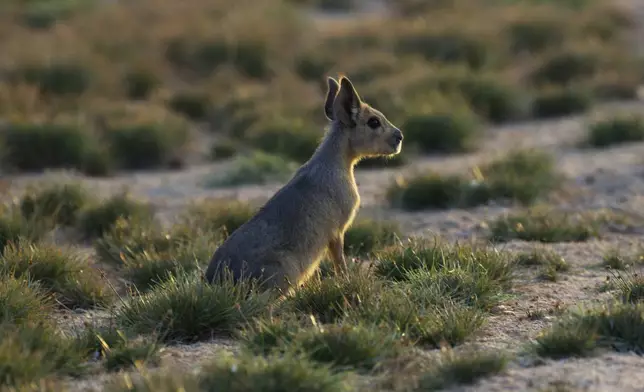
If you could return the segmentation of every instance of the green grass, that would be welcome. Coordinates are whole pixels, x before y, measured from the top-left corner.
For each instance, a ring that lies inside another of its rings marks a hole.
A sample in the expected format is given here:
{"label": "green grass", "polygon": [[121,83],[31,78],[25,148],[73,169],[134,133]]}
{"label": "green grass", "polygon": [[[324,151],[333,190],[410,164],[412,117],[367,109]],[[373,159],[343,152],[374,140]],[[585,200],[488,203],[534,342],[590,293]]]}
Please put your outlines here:
{"label": "green grass", "polygon": [[565,259],[555,252],[545,249],[535,248],[530,251],[518,254],[515,261],[519,265],[530,267],[531,266],[536,266],[539,268],[538,277],[543,280],[555,282],[559,280],[560,277],[559,272],[566,272],[570,270],[570,265],[565,260]]}
{"label": "green grass", "polygon": [[635,115],[621,115],[595,122],[589,126],[587,138],[587,142],[590,146],[597,147],[606,147],[619,144],[644,141],[644,123],[641,118]]}
{"label": "green grass", "polygon": [[644,253],[641,249],[638,251],[631,254],[623,251],[617,248],[609,248],[604,254],[602,258],[602,265],[606,268],[616,270],[624,270],[641,265],[644,261]]}
{"label": "green grass", "polygon": [[88,264],[88,260],[72,250],[44,244],[37,245],[24,243],[17,246],[9,245],[0,259],[0,273],[7,274],[20,278],[27,278],[39,282],[42,287],[54,293],[57,302],[66,307],[73,308],[88,308],[107,304],[111,299],[111,292],[107,289],[98,272],[92,269]]}
{"label": "green grass", "polygon": [[0,325],[0,385],[9,386],[18,386],[26,383],[35,382],[53,375],[77,375],[81,373],[83,360],[82,353],[75,347],[74,340],[61,334],[48,324],[23,325],[19,327],[5,323]]}
{"label": "green grass", "polygon": [[153,212],[151,206],[144,202],[138,201],[125,193],[121,193],[110,197],[98,203],[93,204],[84,209],[81,214],[78,225],[79,230],[87,239],[93,239],[101,236],[113,228],[120,219],[146,220],[152,218]]}
{"label": "green grass", "polygon": [[37,241],[43,238],[50,227],[49,223],[35,218],[30,219],[26,219],[18,209],[12,206],[4,208],[0,207],[0,254],[3,253],[7,245],[12,244],[16,244],[23,241]]}
{"label": "green grass", "polygon": [[258,206],[248,202],[232,199],[205,199],[207,200],[192,204],[184,211],[180,218],[180,223],[192,227],[197,227],[207,232],[219,231],[223,231],[226,236],[230,234],[250,219],[258,211]]}
{"label": "green grass", "polygon": [[498,201],[508,200],[525,205],[532,204],[548,195],[559,187],[562,177],[556,172],[554,158],[549,154],[536,150],[517,150],[491,162],[474,168],[473,178],[457,175],[443,176],[437,173],[421,174],[397,181],[387,190],[391,205],[410,211],[429,209],[469,208],[486,204],[493,200]]}
{"label": "green grass", "polygon": [[381,362],[395,358],[402,354],[405,344],[402,336],[390,329],[366,325],[318,324],[307,327],[300,327],[295,324],[290,325],[279,319],[261,320],[251,325],[242,335],[242,340],[245,348],[256,354],[262,354],[276,351],[283,352],[299,352],[316,362],[330,365],[339,370],[346,370],[371,371]]}
{"label": "green grass", "polygon": [[129,299],[125,305],[117,311],[116,317],[118,324],[125,329],[130,329],[139,333],[158,333],[163,342],[189,342],[207,339],[217,334],[230,334],[245,321],[261,315],[268,309],[269,293],[258,292],[254,283],[245,281],[235,284],[228,280],[219,285],[209,285],[195,274],[181,274],[169,278],[146,293]]}
{"label": "green grass", "polygon": [[77,222],[81,210],[87,206],[92,200],[88,190],[79,183],[56,183],[52,182],[48,183],[28,189],[20,202],[20,209],[23,215],[28,219],[51,219],[54,223],[67,226],[73,226]]}
{"label": "green grass", "polygon": [[294,355],[272,355],[267,357],[243,355],[237,358],[224,357],[205,367],[199,379],[199,383],[202,390],[229,392],[255,391],[260,392],[276,392],[286,390],[296,392],[347,392],[351,390],[347,375],[342,373],[334,373],[326,366],[316,364],[302,356]]}
{"label": "green grass", "polygon": [[31,322],[44,322],[54,312],[54,302],[51,296],[44,291],[38,283],[24,279],[16,279],[14,276],[0,275],[0,324],[7,324],[18,325],[27,324]]}
{"label": "green grass", "polygon": [[273,182],[284,182],[290,178],[297,168],[298,165],[278,155],[272,155],[262,152],[256,151],[249,155],[240,155],[234,158],[230,168],[227,172],[210,175],[205,179],[204,186],[207,188],[230,187],[254,184],[265,184]]}
{"label": "green grass", "polygon": [[616,304],[592,309],[581,310],[563,317],[562,319],[536,339],[535,348],[537,354],[546,357],[561,358],[592,355],[598,350],[614,350],[622,352],[628,350],[641,353],[644,347],[644,340],[639,332],[644,324],[643,308],[641,304]]}
{"label": "green grass", "polygon": [[417,391],[434,391],[443,390],[452,386],[461,385],[471,385],[484,378],[499,374],[505,370],[509,359],[506,355],[497,353],[487,352],[464,352],[456,354],[448,350],[446,353],[442,353],[437,363],[431,365],[431,370],[421,377]]}
{"label": "green grass", "polygon": [[374,252],[385,247],[393,245],[401,235],[400,227],[395,221],[389,220],[379,220],[365,218],[361,219],[357,219],[345,233],[344,242],[344,248],[345,254],[361,257],[368,256]]}
{"label": "green grass", "polygon": [[514,240],[533,241],[546,243],[563,242],[581,242],[599,236],[600,220],[590,214],[568,213],[546,208],[534,208],[526,211],[511,213],[500,217],[490,223],[490,238],[494,241],[501,242]]}

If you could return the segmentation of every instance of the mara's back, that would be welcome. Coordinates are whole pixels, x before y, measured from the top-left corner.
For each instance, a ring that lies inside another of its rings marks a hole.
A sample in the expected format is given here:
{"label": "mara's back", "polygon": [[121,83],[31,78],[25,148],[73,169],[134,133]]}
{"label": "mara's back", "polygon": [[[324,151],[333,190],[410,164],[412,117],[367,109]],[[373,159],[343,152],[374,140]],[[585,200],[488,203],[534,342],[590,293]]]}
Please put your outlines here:
{"label": "mara's back", "polygon": [[382,114],[362,102],[348,79],[341,77],[340,84],[329,77],[329,89],[325,105],[325,112],[331,124],[322,142],[309,161],[302,166],[288,183],[283,187],[247,222],[232,233],[215,252],[206,273],[206,278],[210,283],[222,272],[227,269],[235,279],[246,277],[259,279],[265,286],[286,289],[292,285],[303,283],[316,269],[326,250],[330,251],[336,270],[343,269],[345,262],[342,249],[344,234],[354,217],[359,204],[359,197],[353,171],[356,161],[365,156],[389,155],[399,153],[402,134],[386,120]]}

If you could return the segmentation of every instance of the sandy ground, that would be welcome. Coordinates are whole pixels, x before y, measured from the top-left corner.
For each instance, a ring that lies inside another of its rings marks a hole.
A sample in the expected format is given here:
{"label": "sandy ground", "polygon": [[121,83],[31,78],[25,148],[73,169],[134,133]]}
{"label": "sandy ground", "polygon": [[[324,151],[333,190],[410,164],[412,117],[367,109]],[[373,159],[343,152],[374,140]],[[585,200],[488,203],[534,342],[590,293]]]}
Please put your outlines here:
{"label": "sandy ground", "polygon": [[[473,209],[436,212],[405,213],[388,209],[382,199],[384,191],[395,177],[413,171],[435,170],[442,173],[467,171],[472,165],[490,160],[515,147],[538,147],[555,154],[558,167],[568,178],[572,190],[567,196],[551,201],[558,207],[573,209],[612,208],[636,216],[644,216],[644,142],[600,150],[580,149],[576,144],[584,134],[587,120],[616,110],[643,111],[644,103],[630,102],[600,106],[586,115],[555,120],[539,121],[490,128],[479,151],[471,154],[421,159],[406,167],[386,170],[358,171],[357,177],[363,202],[361,214],[390,218],[399,221],[407,234],[420,235],[440,234],[452,240],[466,240],[479,237],[484,231],[480,224],[505,212],[507,207],[491,206]],[[531,320],[526,317],[528,311],[536,309],[546,310],[601,301],[611,294],[599,292],[598,287],[606,280],[607,273],[598,266],[605,250],[613,246],[628,247],[641,243],[644,238],[644,226],[620,232],[612,232],[601,239],[579,244],[555,244],[549,247],[561,254],[573,268],[558,283],[539,282],[531,271],[520,274],[510,300],[498,307],[482,333],[475,339],[477,344],[488,348],[518,352],[555,318],[548,316],[540,320]],[[551,390],[582,391],[644,391],[644,357],[628,354],[607,353],[593,358],[546,361],[538,366],[516,360],[504,374],[486,379],[472,387],[452,389],[472,391],[528,391]],[[88,186],[100,194],[107,195],[126,187],[134,194],[151,201],[167,219],[191,202],[206,197],[233,197],[245,200],[264,200],[283,185],[278,183],[262,186],[248,186],[219,190],[206,189],[202,185],[204,178],[210,174],[226,170],[229,162],[192,167],[178,172],[150,172],[120,175],[109,179],[84,179]],[[234,344],[226,341],[215,341],[192,345],[167,348],[163,355],[166,364],[184,369],[194,368],[195,364],[218,355],[223,350],[234,350]],[[13,194],[18,195],[31,180],[42,179],[43,174],[11,178]],[[644,0],[620,0],[632,8],[640,20],[644,21]],[[75,391],[90,390],[102,380],[93,378],[73,384]],[[506,250],[530,249],[533,245],[520,242],[513,242],[502,246]],[[91,315],[76,315],[68,315],[76,322]],[[637,39],[639,47],[644,48],[643,40]],[[637,38],[644,38],[642,29]]]}

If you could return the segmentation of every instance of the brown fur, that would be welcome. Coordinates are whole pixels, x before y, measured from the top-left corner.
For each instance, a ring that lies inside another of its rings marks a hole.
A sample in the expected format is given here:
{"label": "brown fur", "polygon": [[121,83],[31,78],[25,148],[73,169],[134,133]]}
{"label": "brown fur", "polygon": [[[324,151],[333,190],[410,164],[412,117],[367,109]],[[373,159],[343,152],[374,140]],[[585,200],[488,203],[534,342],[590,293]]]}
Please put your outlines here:
{"label": "brown fur", "polygon": [[332,78],[328,78],[328,89],[324,111],[331,124],[323,140],[311,158],[296,172],[291,180],[281,189],[246,223],[233,232],[214,254],[206,273],[206,280],[211,283],[226,267],[236,280],[243,276],[262,279],[266,287],[276,287],[286,291],[292,284],[300,285],[315,272],[325,251],[330,251],[336,273],[347,270],[343,249],[344,233],[350,226],[359,207],[360,198],[354,176],[354,166],[363,157],[395,155],[400,152],[402,141],[402,132],[391,124],[382,113],[362,102],[348,78],[342,76],[339,83]]}

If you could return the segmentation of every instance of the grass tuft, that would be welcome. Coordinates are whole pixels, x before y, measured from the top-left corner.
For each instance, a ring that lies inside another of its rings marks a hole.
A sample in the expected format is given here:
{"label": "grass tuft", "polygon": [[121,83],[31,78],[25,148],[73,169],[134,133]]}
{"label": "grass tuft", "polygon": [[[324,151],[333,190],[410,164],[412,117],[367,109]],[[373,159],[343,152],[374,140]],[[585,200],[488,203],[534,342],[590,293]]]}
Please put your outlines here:
{"label": "grass tuft", "polygon": [[182,274],[169,278],[146,293],[132,298],[121,308],[117,311],[117,319],[120,326],[141,333],[157,333],[164,342],[189,342],[207,339],[218,333],[229,334],[246,321],[263,314],[268,306],[269,293],[258,291],[255,283],[248,281],[234,283],[228,279],[217,285],[205,283],[197,274]]}
{"label": "grass tuft", "polygon": [[37,245],[23,243],[18,246],[12,245],[8,246],[0,259],[0,273],[7,274],[20,278],[27,278],[39,282],[42,287],[54,293],[57,302],[69,308],[87,308],[107,304],[111,298],[110,293],[105,286],[97,272],[89,266],[88,261],[69,249],[64,249],[45,244]]}
{"label": "grass tuft", "polygon": [[595,122],[589,127],[587,139],[587,143],[594,147],[606,147],[619,144],[644,141],[644,122],[640,117],[632,115],[630,116],[623,116],[623,115]]}

